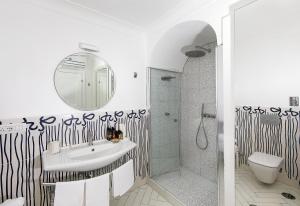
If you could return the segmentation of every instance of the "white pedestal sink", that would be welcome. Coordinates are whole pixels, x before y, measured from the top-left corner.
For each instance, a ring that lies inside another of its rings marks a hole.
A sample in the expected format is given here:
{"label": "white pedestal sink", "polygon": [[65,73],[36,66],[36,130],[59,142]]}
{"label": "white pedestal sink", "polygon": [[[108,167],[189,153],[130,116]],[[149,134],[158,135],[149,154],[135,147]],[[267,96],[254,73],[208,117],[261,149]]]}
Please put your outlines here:
{"label": "white pedestal sink", "polygon": [[106,166],[115,161],[136,147],[136,144],[129,140],[130,139],[125,138],[118,143],[113,143],[109,141],[105,140],[95,141],[93,146],[88,146],[87,143],[80,144],[70,147],[61,148],[60,153],[55,154],[51,154],[47,151],[43,152],[42,156],[43,166],[44,171],[88,171],[100,168]]}

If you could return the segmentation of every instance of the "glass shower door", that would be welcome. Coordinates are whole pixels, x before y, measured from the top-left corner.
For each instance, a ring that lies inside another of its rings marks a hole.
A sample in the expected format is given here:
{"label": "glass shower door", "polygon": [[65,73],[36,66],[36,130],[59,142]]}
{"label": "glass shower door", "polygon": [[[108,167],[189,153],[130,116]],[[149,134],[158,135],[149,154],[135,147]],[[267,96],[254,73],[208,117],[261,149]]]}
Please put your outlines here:
{"label": "glass shower door", "polygon": [[180,73],[165,71],[167,70],[151,69],[150,70],[150,99],[151,131],[151,176],[157,176],[166,173],[178,170],[180,165],[180,135],[180,87],[181,77]]}

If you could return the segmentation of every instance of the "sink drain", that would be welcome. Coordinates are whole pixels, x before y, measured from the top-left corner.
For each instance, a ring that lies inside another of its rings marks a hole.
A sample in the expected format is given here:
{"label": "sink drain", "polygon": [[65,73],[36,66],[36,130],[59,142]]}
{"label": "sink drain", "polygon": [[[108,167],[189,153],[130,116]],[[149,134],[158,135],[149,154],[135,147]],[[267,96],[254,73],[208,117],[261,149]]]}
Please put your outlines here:
{"label": "sink drain", "polygon": [[291,195],[293,194],[282,192],[284,193],[281,193],[283,197],[287,198],[285,199],[295,200],[296,199],[295,196]]}

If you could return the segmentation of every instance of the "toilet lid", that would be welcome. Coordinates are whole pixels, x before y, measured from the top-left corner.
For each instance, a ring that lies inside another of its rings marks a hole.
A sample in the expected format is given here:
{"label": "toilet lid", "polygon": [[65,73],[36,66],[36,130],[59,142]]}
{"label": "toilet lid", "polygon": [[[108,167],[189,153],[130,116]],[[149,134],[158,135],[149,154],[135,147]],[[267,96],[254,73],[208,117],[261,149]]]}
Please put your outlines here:
{"label": "toilet lid", "polygon": [[269,167],[275,168],[279,166],[283,160],[283,158],[276,156],[259,152],[255,152],[250,156],[248,157],[248,161],[250,161],[254,163]]}

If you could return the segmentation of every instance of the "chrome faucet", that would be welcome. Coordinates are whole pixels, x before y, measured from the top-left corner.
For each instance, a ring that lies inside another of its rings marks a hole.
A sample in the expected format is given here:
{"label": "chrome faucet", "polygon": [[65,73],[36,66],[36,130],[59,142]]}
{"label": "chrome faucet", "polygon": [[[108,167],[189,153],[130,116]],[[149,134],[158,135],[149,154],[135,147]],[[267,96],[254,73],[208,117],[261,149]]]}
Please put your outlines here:
{"label": "chrome faucet", "polygon": [[88,141],[88,146],[93,146],[93,136],[92,135],[88,135],[87,137]]}

